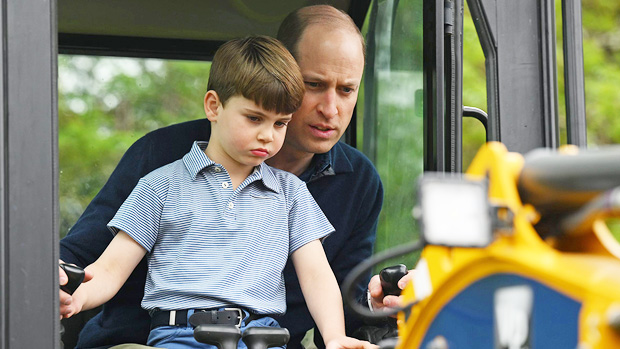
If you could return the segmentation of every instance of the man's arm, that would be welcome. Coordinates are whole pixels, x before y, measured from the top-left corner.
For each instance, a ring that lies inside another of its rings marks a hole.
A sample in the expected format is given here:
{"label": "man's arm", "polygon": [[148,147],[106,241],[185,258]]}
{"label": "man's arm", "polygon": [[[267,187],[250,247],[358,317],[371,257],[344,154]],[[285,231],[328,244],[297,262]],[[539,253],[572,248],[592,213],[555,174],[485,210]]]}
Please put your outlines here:
{"label": "man's arm", "polygon": [[121,230],[114,238],[98,260],[94,263],[88,266],[85,270],[94,276],[90,281],[80,286],[74,293],[69,301],[61,302],[60,307],[60,313],[63,317],[67,318],[83,310],[91,309],[104,303],[113,297],[125,282],[131,273],[146,253],[146,249],[139,244],[132,238]]}
{"label": "man's arm", "polygon": [[[377,175],[372,182],[367,183],[365,195],[358,200],[366,203],[361,210],[357,213],[355,226],[346,243],[331,262],[332,267],[336,276],[338,282],[340,286],[346,277],[353,268],[372,255],[376,235],[379,216],[381,210],[383,199],[383,187]],[[360,279],[360,281],[355,287],[355,297],[361,302],[366,302],[367,285],[370,280],[371,275],[370,270],[365,277]],[[347,314],[346,319],[347,333],[351,333],[361,326],[362,322],[358,317]]]}

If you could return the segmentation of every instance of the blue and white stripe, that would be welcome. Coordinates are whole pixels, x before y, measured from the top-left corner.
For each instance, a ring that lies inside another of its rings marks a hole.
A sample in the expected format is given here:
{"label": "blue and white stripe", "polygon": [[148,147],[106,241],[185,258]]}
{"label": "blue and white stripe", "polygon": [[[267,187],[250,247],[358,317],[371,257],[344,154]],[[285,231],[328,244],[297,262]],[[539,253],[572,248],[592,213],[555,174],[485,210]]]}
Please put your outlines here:
{"label": "blue and white stripe", "polygon": [[245,307],[257,313],[272,314],[282,313],[286,310],[284,281],[282,271],[290,254],[301,246],[330,234],[334,229],[308,191],[305,184],[294,175],[262,164],[236,189],[232,189],[230,177],[224,168],[210,160],[204,152],[207,142],[195,142],[190,152],[180,160],[159,168],[141,179],[128,198],[108,225],[113,232],[125,231],[146,249],[149,269],[142,306],[148,310],[156,308],[166,310],[216,307],[234,305]]}

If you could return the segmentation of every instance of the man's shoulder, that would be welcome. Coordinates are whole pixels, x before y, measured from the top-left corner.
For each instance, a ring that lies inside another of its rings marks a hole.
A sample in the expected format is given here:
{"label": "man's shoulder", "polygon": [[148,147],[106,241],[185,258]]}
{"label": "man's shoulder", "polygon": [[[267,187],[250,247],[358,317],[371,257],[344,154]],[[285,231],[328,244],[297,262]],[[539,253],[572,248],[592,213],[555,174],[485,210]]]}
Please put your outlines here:
{"label": "man's shoulder", "polygon": [[166,126],[152,131],[146,134],[144,137],[156,137],[164,135],[168,136],[174,134],[182,135],[207,133],[210,128],[210,122],[205,118],[195,120],[187,121]]}
{"label": "man's shoulder", "polygon": [[157,148],[168,147],[174,147],[178,145],[182,145],[183,149],[189,149],[187,146],[192,144],[195,140],[208,140],[210,135],[210,122],[206,119],[196,119],[198,120],[187,121],[163,127],[149,132],[140,138],[134,145],[153,147]]}
{"label": "man's shoulder", "polygon": [[352,173],[352,175],[357,177],[361,175],[365,177],[372,177],[379,181],[379,175],[374,165],[370,159],[358,149],[347,144],[341,141],[339,141],[330,151],[331,153],[333,164],[336,168],[336,172],[339,173],[338,169],[343,168],[348,164]]}

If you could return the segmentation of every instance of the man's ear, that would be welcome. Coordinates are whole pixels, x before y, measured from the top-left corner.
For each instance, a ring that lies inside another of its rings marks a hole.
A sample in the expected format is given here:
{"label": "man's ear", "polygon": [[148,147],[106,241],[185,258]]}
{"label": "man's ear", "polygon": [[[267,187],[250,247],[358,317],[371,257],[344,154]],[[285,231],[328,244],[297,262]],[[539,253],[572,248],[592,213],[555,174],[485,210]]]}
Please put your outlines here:
{"label": "man's ear", "polygon": [[219,113],[221,104],[218,94],[214,90],[210,90],[205,94],[204,101],[204,108],[206,116],[209,121],[213,122],[217,121],[217,117]]}

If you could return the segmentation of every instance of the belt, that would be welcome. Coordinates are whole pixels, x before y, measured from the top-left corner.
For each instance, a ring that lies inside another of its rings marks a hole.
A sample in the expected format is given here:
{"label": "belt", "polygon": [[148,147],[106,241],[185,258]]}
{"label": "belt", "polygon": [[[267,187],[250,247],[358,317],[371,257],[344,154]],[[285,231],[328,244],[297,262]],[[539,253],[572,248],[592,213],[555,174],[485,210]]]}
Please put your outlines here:
{"label": "belt", "polygon": [[[151,330],[160,326],[187,326],[188,324],[194,327],[204,324],[210,324],[233,325],[239,328],[244,321],[245,315],[244,309],[239,308],[226,308],[222,310],[204,309],[196,309],[192,315],[188,318],[188,309],[180,310],[163,311],[159,310],[154,312],[151,317]],[[248,311],[248,316],[246,320],[246,324],[253,320],[266,316],[253,313]]]}

